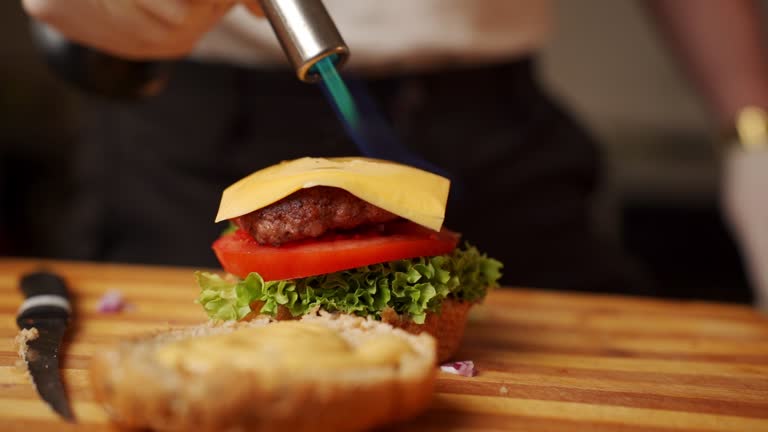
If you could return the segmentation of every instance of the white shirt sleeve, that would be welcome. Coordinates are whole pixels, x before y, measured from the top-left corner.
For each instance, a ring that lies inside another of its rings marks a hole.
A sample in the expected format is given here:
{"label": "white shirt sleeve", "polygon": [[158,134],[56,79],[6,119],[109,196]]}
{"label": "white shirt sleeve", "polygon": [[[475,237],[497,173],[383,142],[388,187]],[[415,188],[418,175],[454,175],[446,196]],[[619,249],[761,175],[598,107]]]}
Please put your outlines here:
{"label": "white shirt sleeve", "polygon": [[[458,63],[489,62],[518,57],[537,50],[546,42],[551,32],[552,4],[547,0],[324,0],[325,4],[352,52],[349,68],[381,71],[408,70]],[[268,66],[285,65],[286,60],[268,23],[264,20],[250,15],[246,8],[240,6],[233,9],[218,26],[204,37],[194,51],[192,57],[201,60],[213,60],[241,64]]]}

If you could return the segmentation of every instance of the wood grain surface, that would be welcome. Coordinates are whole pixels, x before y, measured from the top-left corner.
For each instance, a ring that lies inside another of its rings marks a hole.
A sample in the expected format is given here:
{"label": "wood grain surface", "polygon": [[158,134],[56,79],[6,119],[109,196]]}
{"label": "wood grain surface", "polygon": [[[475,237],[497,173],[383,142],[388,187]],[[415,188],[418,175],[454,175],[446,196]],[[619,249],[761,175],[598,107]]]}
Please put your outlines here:
{"label": "wood grain surface", "polygon": [[[706,303],[673,302],[505,288],[492,293],[483,306],[474,309],[459,358],[474,360],[480,374],[469,379],[441,373],[431,411],[396,430],[622,431],[768,431],[768,319],[744,307]],[[15,260],[0,260],[0,431],[112,430],[103,411],[92,399],[86,370],[91,354],[123,337],[175,326],[198,324],[207,319],[199,306],[193,303],[198,290],[192,278],[192,269]],[[77,320],[63,357],[64,379],[79,422],[75,427],[60,421],[37,396],[14,352],[15,314],[22,298],[17,288],[19,275],[42,264],[66,277],[75,297]],[[120,290],[132,308],[118,314],[101,314],[96,311],[99,298],[109,290]]]}

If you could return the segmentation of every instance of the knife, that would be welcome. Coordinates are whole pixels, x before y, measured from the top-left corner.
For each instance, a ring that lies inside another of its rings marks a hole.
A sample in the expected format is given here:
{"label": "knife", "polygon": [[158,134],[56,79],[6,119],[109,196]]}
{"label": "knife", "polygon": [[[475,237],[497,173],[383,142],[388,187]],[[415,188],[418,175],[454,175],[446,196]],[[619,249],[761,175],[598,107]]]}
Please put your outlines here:
{"label": "knife", "polygon": [[26,298],[20,307],[17,316],[17,323],[20,329],[37,329],[39,337],[27,341],[28,349],[25,358],[33,382],[40,397],[57,413],[67,421],[75,421],[60,375],[59,354],[61,342],[70,321],[71,309],[68,290],[64,280],[55,274],[44,271],[38,271],[23,275],[20,281],[20,288]]}

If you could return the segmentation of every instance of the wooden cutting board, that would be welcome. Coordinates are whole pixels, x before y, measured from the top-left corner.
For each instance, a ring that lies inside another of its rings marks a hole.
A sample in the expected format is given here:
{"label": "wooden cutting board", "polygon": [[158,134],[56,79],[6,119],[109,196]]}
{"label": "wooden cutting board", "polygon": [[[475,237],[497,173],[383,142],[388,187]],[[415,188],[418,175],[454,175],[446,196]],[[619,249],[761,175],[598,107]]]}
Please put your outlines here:
{"label": "wooden cutting board", "polygon": [[[401,428],[407,430],[624,431],[768,431],[768,319],[744,307],[713,304],[673,302],[511,289],[493,291],[484,305],[473,312],[459,358],[473,360],[480,371],[477,377],[465,378],[441,373],[431,411]],[[192,302],[198,292],[190,269],[52,262],[45,263],[67,279],[76,297],[77,324],[63,360],[65,382],[80,422],[75,428],[60,421],[37,397],[14,352],[15,312],[22,299],[16,288],[19,274],[36,268],[40,261],[0,260],[0,431],[111,430],[104,413],[91,397],[86,369],[91,354],[123,337],[175,326],[198,324],[206,319],[200,307]],[[133,308],[111,316],[95,312],[99,297],[109,290],[120,290]]]}

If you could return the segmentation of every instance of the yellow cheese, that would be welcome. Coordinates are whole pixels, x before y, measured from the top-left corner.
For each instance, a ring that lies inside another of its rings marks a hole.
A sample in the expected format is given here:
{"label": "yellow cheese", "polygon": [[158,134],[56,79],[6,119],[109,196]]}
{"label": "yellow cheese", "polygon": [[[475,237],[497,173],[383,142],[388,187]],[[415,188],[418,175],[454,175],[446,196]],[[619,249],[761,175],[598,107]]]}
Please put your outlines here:
{"label": "yellow cheese", "polygon": [[165,366],[193,373],[203,373],[222,367],[232,367],[240,369],[258,369],[267,372],[278,369],[295,371],[305,369],[341,370],[362,367],[397,366],[403,355],[413,351],[405,339],[391,334],[381,334],[370,337],[357,346],[353,346],[337,331],[325,326],[291,321],[283,321],[259,327],[233,331],[227,334],[188,338],[160,347],[155,353],[156,359]]}
{"label": "yellow cheese", "polygon": [[314,158],[306,157],[277,164],[253,173],[230,186],[224,191],[216,218],[216,222],[237,217],[265,207],[303,188],[318,186],[327,186],[340,188],[373,205],[438,232],[443,224],[450,184],[449,180],[438,175],[412,167],[387,161],[365,158]]}

